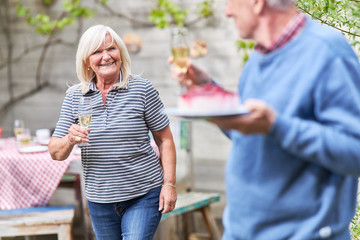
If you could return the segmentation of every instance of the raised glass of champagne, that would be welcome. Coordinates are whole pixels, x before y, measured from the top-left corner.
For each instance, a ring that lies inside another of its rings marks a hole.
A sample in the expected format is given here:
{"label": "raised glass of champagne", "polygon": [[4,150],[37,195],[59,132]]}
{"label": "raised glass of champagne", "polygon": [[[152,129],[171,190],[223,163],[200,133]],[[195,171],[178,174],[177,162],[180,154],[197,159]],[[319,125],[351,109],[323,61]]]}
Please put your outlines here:
{"label": "raised glass of champagne", "polygon": [[187,42],[188,40],[188,32],[186,28],[184,27],[176,27],[171,30],[171,47],[173,58],[174,63],[176,68],[178,68],[179,71],[184,73],[187,72],[187,62],[189,58],[189,47]]}
{"label": "raised glass of champagne", "polygon": [[[81,96],[79,102],[79,107],[78,111],[79,113],[78,118],[79,116],[79,122],[80,126],[86,129],[89,127],[91,121],[92,115],[91,97],[89,97]],[[88,143],[80,143],[79,146],[87,146],[90,144]]]}

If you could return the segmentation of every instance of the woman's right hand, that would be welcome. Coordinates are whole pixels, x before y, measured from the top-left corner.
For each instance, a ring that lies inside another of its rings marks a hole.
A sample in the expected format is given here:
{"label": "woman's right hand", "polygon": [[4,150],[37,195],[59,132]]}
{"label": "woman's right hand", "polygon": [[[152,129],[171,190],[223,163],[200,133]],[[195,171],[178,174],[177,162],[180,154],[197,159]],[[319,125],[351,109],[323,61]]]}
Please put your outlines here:
{"label": "woman's right hand", "polygon": [[80,143],[88,143],[89,141],[89,135],[90,129],[86,129],[76,124],[72,124],[70,128],[68,130],[68,141],[73,145]]}
{"label": "woman's right hand", "polygon": [[[172,78],[176,80],[180,85],[184,86],[188,89],[195,85],[202,85],[211,82],[211,79],[204,71],[192,64],[190,60],[187,61],[188,69],[186,73],[179,71],[174,65],[171,69],[172,73]],[[173,57],[169,57],[168,61],[170,65],[171,64],[173,63]]]}

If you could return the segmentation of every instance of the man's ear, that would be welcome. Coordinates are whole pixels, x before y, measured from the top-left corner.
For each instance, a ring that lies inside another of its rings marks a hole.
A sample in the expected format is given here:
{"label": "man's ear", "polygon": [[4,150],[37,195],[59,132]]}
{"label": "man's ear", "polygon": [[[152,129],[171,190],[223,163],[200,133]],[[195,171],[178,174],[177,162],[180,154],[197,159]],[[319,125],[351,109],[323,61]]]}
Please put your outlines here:
{"label": "man's ear", "polygon": [[253,9],[255,14],[260,15],[263,11],[265,7],[266,1],[267,0],[251,0],[252,6],[253,4]]}

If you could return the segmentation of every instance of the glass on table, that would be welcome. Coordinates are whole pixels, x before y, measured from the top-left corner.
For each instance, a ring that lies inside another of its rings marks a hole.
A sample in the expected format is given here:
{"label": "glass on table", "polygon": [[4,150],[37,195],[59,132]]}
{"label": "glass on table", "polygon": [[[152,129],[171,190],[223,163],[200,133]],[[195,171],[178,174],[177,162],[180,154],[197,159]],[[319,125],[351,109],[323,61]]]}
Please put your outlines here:
{"label": "glass on table", "polygon": [[[78,115],[79,119],[79,123],[82,128],[88,129],[89,126],[91,121],[92,115],[91,97],[81,96],[83,97],[80,97],[78,110],[79,114]],[[90,144],[88,143],[80,143],[79,146],[87,146]]]}
{"label": "glass on table", "polygon": [[20,143],[22,146],[26,146],[30,144],[31,140],[31,133],[30,129],[26,128],[25,128],[22,133],[18,136]]}
{"label": "glass on table", "polygon": [[19,140],[19,136],[22,134],[23,134],[25,127],[24,121],[20,119],[16,119],[14,122],[14,134],[17,140]]}

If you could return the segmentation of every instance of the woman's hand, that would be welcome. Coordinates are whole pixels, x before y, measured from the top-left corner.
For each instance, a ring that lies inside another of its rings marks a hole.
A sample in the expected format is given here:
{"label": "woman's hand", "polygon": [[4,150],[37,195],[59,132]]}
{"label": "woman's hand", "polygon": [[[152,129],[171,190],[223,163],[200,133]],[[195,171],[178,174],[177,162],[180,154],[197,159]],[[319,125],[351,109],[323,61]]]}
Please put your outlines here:
{"label": "woman's hand", "polygon": [[86,129],[76,124],[72,124],[70,128],[68,130],[68,141],[73,145],[80,143],[88,143],[89,141],[89,135],[90,129]]}
{"label": "woman's hand", "polygon": [[159,209],[163,214],[172,211],[175,207],[177,196],[175,186],[170,186],[176,182],[176,152],[171,130],[169,125],[163,129],[159,131],[152,131],[152,134],[157,145],[159,149],[161,164],[162,164],[164,179],[164,184],[161,190],[159,201]]}
{"label": "woman's hand", "polygon": [[163,214],[173,211],[173,210],[175,207],[176,202],[177,198],[177,194],[176,189],[172,186],[164,184],[162,187],[160,195],[159,204],[159,211]]}

